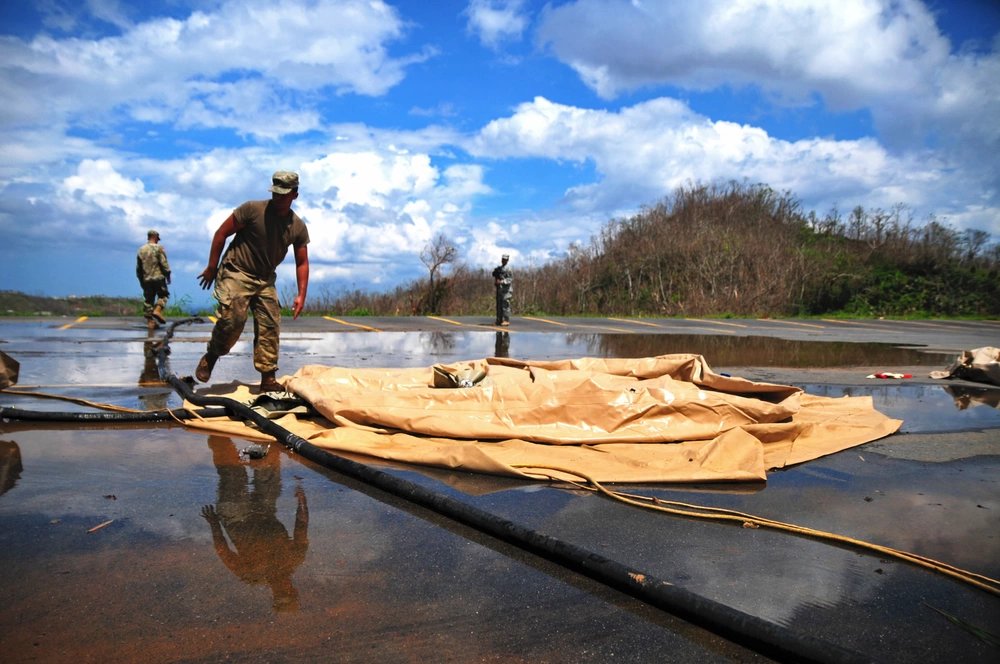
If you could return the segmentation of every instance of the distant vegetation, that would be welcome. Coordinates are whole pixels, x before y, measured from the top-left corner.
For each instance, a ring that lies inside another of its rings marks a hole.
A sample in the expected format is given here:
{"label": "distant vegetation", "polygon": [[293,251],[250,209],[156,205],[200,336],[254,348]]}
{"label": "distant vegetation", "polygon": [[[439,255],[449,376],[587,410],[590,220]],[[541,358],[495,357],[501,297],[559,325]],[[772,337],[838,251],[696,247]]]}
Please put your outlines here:
{"label": "distant vegetation", "polygon": [[[984,230],[959,231],[936,219],[917,226],[902,205],[889,210],[854,209],[845,217],[835,210],[820,218],[814,212],[804,213],[796,198],[763,185],[733,184],[683,187],[670,197],[629,218],[609,221],[587,245],[572,245],[563,258],[543,265],[512,264],[515,276],[513,308],[515,315],[693,316],[783,316],[1000,317],[1000,246]],[[429,276],[386,292],[345,291],[335,293],[313,288],[305,314],[356,315],[493,315],[494,289],[489,269],[467,267],[448,238],[440,234],[419,254]],[[0,315],[142,315],[140,298],[44,298],[0,290]],[[170,316],[186,315],[187,302],[171,302]],[[280,297],[290,306],[294,288]]]}
{"label": "distant vegetation", "polygon": [[[133,298],[96,296],[73,296],[59,298],[24,294],[16,291],[0,291],[0,316],[134,316],[143,316],[143,301],[140,297]],[[172,302],[164,312],[171,317],[179,317],[188,315],[186,309],[187,301]]]}
{"label": "distant vegetation", "polygon": [[0,291],[0,315],[9,316],[103,316],[113,316],[132,315],[142,311],[141,299],[96,296],[57,298],[29,295],[14,291]]}
{"label": "distant vegetation", "polygon": [[[904,207],[869,211],[857,206],[845,219],[835,210],[821,218],[802,211],[800,203],[788,193],[781,194],[764,185],[731,184],[680,188],[673,196],[629,218],[610,221],[588,245],[572,245],[564,258],[541,266],[513,264],[515,272],[513,310],[517,314],[656,316],[798,316],[821,315],[917,317],[1000,317],[1000,243],[989,244],[990,234],[977,230],[958,231],[935,219],[916,226]],[[340,315],[359,313],[375,315],[414,314],[491,315],[494,289],[488,269],[473,269],[457,261],[443,277],[444,264],[424,260],[432,272],[429,278],[383,293],[352,292],[314,297],[311,306]],[[441,255],[448,242],[439,236],[424,252]]]}

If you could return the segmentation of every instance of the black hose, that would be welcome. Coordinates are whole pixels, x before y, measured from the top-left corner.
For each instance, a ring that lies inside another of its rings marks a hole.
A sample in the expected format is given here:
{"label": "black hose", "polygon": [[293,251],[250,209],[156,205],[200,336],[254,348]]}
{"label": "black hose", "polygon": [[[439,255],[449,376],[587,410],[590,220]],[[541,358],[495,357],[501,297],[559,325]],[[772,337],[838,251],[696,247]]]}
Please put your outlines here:
{"label": "black hose", "polygon": [[[65,422],[90,423],[150,423],[197,418],[220,417],[228,412],[224,409],[206,409],[194,411],[185,408],[130,412],[106,412],[45,411],[29,410],[0,406],[0,421]],[[163,381],[162,361],[169,352],[166,348],[167,342],[177,324],[192,322],[202,322],[202,319],[195,317],[171,323],[159,348],[164,351],[164,355],[158,355],[157,369]],[[29,392],[22,396],[32,396]]]}
{"label": "black hose", "polygon": [[185,400],[199,406],[222,406],[233,416],[252,422],[260,430],[309,460],[404,499],[581,573],[770,657],[797,662],[864,662],[872,658],[805,634],[801,634],[701,596],[583,548],[528,528],[402,478],[338,455],[316,446],[242,403],[226,397],[197,395],[190,383],[171,374],[166,366],[166,345],[174,329],[170,327],[159,352],[158,360],[161,379],[171,384]]}

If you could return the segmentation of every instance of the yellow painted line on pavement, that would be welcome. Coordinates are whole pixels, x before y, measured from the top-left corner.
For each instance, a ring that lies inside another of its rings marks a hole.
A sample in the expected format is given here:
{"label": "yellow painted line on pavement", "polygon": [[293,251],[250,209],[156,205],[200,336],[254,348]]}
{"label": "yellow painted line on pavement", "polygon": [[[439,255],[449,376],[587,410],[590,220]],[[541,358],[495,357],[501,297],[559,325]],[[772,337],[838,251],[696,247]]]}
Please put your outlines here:
{"label": "yellow painted line on pavement", "polygon": [[745,328],[749,326],[743,324],[733,323],[721,321],[709,320],[693,318],[685,318],[684,320],[692,321],[716,325],[730,326],[732,327]]}
{"label": "yellow painted line on pavement", "polygon": [[659,328],[663,326],[651,322],[629,319],[610,317],[609,316],[609,320],[621,322],[632,323],[639,325],[644,325],[646,326]]}
{"label": "yellow painted line on pavement", "polygon": [[925,321],[903,320],[893,321],[893,322],[912,325],[922,327],[928,327],[938,329],[953,329],[957,326],[961,326],[961,321],[952,321],[948,322],[936,321]]}
{"label": "yellow painted line on pavement", "polygon": [[58,329],[63,330],[68,329],[77,324],[86,321],[88,318],[88,316],[81,316],[74,321],[75,322],[65,324]]}
{"label": "yellow painted line on pavement", "polygon": [[803,323],[795,321],[775,319],[757,319],[758,322],[771,323],[804,327],[819,329],[825,329],[824,326],[808,323]]}
{"label": "yellow painted line on pavement", "polygon": [[590,325],[582,323],[567,323],[545,319],[526,316],[522,316],[523,320],[529,320],[541,322],[563,327],[569,327],[593,330],[602,330],[628,334],[635,334],[634,330],[604,325]]}
{"label": "yellow painted line on pavement", "polygon": [[537,321],[564,327],[569,326],[565,323],[544,319],[527,316],[521,317],[525,320]]}
{"label": "yellow painted line on pavement", "polygon": [[463,323],[456,321],[440,317],[432,316],[425,316],[429,319],[443,322],[458,326],[463,326]]}
{"label": "yellow painted line on pavement", "polygon": [[829,323],[862,327],[872,329],[885,330],[885,326],[867,322],[835,319],[820,319],[824,322]]}
{"label": "yellow painted line on pavement", "polygon": [[340,319],[329,316],[323,316],[324,319],[332,321],[345,326],[355,327],[369,331],[377,332],[381,332],[381,330],[377,328],[372,327],[361,324],[348,322]]}
{"label": "yellow painted line on pavement", "polygon": [[214,325],[217,321],[218,320],[216,316],[212,315],[209,315],[208,318],[210,322]]}
{"label": "yellow painted line on pavement", "polygon": [[604,325],[591,325],[579,323],[577,324],[573,324],[572,327],[581,328],[591,330],[601,330],[627,334],[636,334],[635,330]]}
{"label": "yellow painted line on pavement", "polygon": [[837,324],[848,325],[865,326],[866,324],[861,322],[848,320],[830,319],[820,319],[824,322]]}

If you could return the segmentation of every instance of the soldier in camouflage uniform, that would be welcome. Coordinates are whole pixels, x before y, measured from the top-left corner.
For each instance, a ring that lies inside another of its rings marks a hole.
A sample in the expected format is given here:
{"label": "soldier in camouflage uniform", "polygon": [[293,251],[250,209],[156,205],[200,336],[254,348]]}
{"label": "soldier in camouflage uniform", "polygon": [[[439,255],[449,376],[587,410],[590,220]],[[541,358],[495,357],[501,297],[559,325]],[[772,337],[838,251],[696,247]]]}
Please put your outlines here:
{"label": "soldier in camouflage uniform", "polygon": [[495,324],[499,326],[509,326],[509,322],[511,310],[510,301],[512,297],[512,272],[507,266],[509,259],[509,255],[504,254],[500,265],[493,270],[492,275],[494,279],[496,291],[496,317]]}
{"label": "soldier in camouflage uniform", "polygon": [[144,315],[146,319],[148,329],[152,330],[166,322],[162,314],[169,297],[167,286],[171,279],[171,272],[165,250],[159,244],[160,237],[158,231],[150,229],[147,234],[147,243],[138,249],[136,263],[136,275],[142,287],[144,298]]}
{"label": "soldier in camouflage uniform", "polygon": [[[207,382],[218,358],[228,353],[242,334],[248,315],[252,311],[254,318],[254,365],[261,375],[260,392],[282,391],[283,387],[275,379],[279,353],[280,307],[275,284],[277,267],[286,256],[289,246],[293,247],[296,266],[297,293],[292,306],[293,319],[299,316],[305,303],[309,276],[308,250],[309,234],[304,222],[290,207],[298,195],[299,178],[295,172],[279,171],[273,174],[270,200],[249,201],[236,208],[213,235],[208,265],[199,276],[201,287],[206,289],[215,282],[213,295],[218,302],[217,319],[206,352],[196,368],[195,377],[202,382]],[[222,251],[228,236],[235,236],[223,256]]]}

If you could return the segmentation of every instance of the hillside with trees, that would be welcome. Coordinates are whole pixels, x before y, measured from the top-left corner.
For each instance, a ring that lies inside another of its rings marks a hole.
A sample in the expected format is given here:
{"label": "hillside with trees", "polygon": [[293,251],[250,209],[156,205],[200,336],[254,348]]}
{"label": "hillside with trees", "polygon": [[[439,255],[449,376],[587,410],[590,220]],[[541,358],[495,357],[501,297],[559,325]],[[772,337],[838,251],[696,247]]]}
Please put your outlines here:
{"label": "hillside with trees", "polygon": [[[723,185],[686,187],[630,218],[609,221],[587,246],[574,245],[561,259],[539,266],[515,264],[514,310],[516,314],[656,316],[807,316],[811,315],[985,317],[1000,317],[1000,243],[989,244],[990,234],[976,230],[958,231],[934,219],[917,226],[902,205],[887,211],[856,208],[844,218],[835,210],[821,218],[804,210],[790,193],[779,193],[767,186],[731,183]],[[456,259],[455,247],[439,235],[421,255],[430,272],[428,278],[379,295],[357,291],[314,299],[312,306],[343,315],[358,313],[377,315],[410,314],[491,315],[494,286],[487,270],[470,268]]]}

